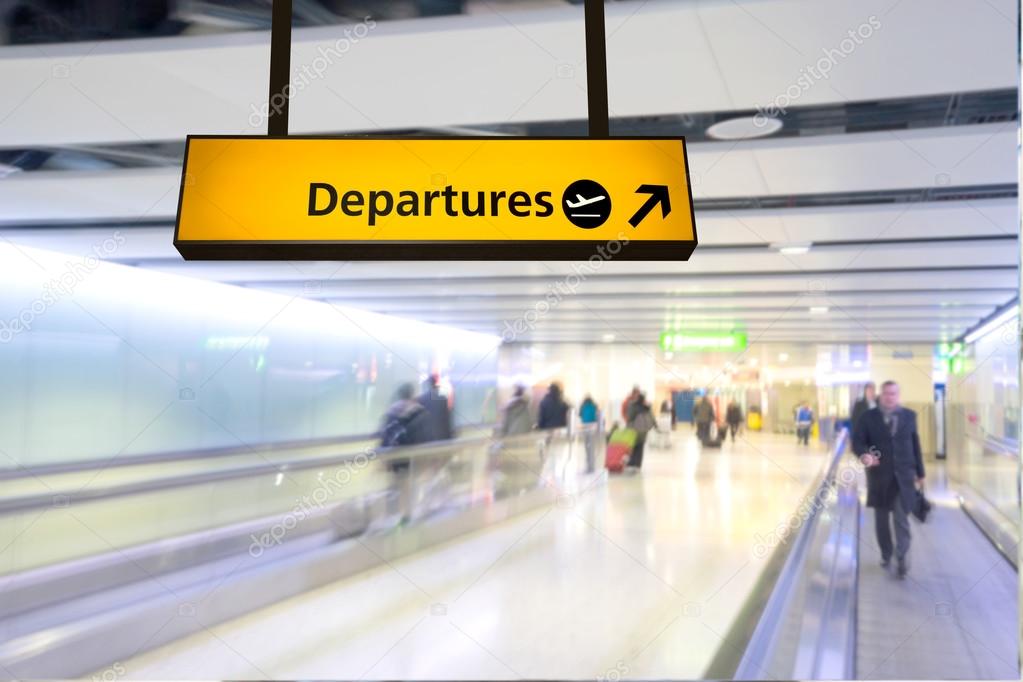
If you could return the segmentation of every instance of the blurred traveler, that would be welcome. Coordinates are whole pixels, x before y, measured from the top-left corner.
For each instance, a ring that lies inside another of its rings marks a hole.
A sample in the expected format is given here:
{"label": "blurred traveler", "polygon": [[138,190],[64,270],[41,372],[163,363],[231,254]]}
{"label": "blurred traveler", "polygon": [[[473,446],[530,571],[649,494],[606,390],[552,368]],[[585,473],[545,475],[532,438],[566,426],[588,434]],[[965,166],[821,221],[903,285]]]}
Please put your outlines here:
{"label": "blurred traveler", "polygon": [[[396,395],[396,400],[385,413],[381,430],[381,447],[390,448],[419,444],[429,441],[430,429],[429,416],[425,408],[414,399],[415,391],[413,384],[405,383],[400,386]],[[411,515],[411,460],[407,457],[396,457],[392,455],[386,459],[386,468],[395,476],[388,503],[391,513],[397,515],[399,524],[407,523]]]}
{"label": "blurred traveler", "polygon": [[447,398],[439,393],[439,377],[435,374],[431,374],[423,383],[423,393],[419,396],[418,401],[426,410],[429,416],[429,441],[442,440],[449,440],[454,437],[452,421],[452,414]]}
{"label": "blurred traveler", "polygon": [[599,409],[590,394],[586,394],[579,408],[579,416],[581,424],[586,458],[586,472],[591,474],[595,469],[595,440],[598,436],[599,426]]}
{"label": "blurred traveler", "polygon": [[894,519],[895,535],[894,551],[899,578],[904,578],[908,570],[908,555],[911,539],[908,515],[916,502],[918,488],[923,484],[925,474],[915,412],[901,406],[899,386],[894,380],[882,383],[879,405],[866,411],[856,424],[853,439],[853,448],[865,467],[867,482],[867,506],[874,508],[876,538],[881,554],[881,565],[886,568],[890,565],[893,552],[890,517]]}
{"label": "blurred traveler", "polygon": [[712,423],[716,421],[716,416],[713,406],[705,394],[694,408],[693,413],[697,428],[697,437],[702,442],[708,441],[710,437],[710,428]]}
{"label": "blurred traveler", "polygon": [[674,400],[673,396],[671,396],[662,401],[660,412],[661,416],[668,416],[670,427],[673,430],[675,423],[675,419]]}
{"label": "blurred traveler", "polygon": [[414,387],[410,382],[400,385],[396,395],[396,400],[389,408],[384,416],[380,435],[382,447],[395,447],[429,442],[431,431],[428,413],[424,407],[414,399]]}
{"label": "blurred traveler", "polygon": [[864,386],[863,395],[855,403],[851,412],[850,425],[850,430],[854,431],[857,424],[861,416],[869,410],[877,406],[876,395],[876,388],[874,382],[869,382]]}
{"label": "blurred traveler", "polygon": [[640,393],[630,406],[631,415],[627,425],[636,432],[636,441],[628,464],[636,469],[641,469],[647,435],[650,431],[656,428],[656,422],[650,405],[646,400],[644,395]]}
{"label": "blurred traveler", "polygon": [[813,412],[808,402],[804,401],[798,407],[796,411],[796,418],[797,441],[808,446],[811,429],[814,419]]}
{"label": "blurred traveler", "polygon": [[502,410],[502,418],[498,433],[501,437],[531,432],[533,423],[529,408],[529,402],[525,392],[525,387],[521,385],[516,385],[513,396]]}
{"label": "blurred traveler", "polygon": [[735,400],[731,400],[726,411],[726,421],[731,440],[734,444],[736,434],[740,427],[743,421],[743,414],[741,408]]}
{"label": "blurred traveler", "polygon": [[579,413],[580,422],[585,425],[588,424],[596,424],[598,420],[598,409],[597,405],[590,394],[586,394],[580,406]]}
{"label": "blurred traveler", "polygon": [[630,418],[629,413],[630,405],[637,399],[641,392],[639,386],[634,386],[629,394],[622,403],[621,409],[622,417],[628,422]]}
{"label": "blurred traveler", "polygon": [[568,406],[562,396],[562,390],[558,382],[553,382],[539,404],[538,428],[542,430],[567,427]]}

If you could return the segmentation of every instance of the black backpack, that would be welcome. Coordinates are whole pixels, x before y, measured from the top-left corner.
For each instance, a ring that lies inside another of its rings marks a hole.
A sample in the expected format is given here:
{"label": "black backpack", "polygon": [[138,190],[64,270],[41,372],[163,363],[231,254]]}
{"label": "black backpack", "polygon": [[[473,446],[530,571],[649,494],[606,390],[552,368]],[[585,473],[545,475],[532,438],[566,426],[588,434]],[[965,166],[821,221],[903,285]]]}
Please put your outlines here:
{"label": "black backpack", "polygon": [[396,415],[389,415],[383,427],[381,434],[381,447],[395,447],[413,444],[417,441],[413,437],[411,425],[425,414],[424,408],[416,402],[414,406]]}

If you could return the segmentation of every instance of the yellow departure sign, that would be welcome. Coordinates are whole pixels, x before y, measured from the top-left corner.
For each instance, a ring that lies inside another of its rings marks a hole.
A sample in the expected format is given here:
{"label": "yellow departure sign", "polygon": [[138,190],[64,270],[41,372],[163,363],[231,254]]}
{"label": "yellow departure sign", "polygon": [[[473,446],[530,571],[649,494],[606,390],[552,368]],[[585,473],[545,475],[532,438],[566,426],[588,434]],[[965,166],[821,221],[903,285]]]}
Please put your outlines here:
{"label": "yellow departure sign", "polygon": [[557,139],[529,138],[354,138],[189,136],[187,143],[174,244],[186,259],[235,259],[398,260],[443,259],[500,260],[533,259],[586,259],[605,251],[622,260],[687,260],[697,243],[684,140],[679,138]]}

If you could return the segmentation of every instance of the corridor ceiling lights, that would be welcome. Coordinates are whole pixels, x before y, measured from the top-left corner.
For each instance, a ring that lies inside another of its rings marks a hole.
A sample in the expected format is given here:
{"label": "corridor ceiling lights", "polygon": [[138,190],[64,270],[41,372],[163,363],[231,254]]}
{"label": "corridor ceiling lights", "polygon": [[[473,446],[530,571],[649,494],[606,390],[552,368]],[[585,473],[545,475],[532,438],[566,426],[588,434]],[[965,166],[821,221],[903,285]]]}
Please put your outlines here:
{"label": "corridor ceiling lights", "polygon": [[609,334],[604,334],[602,337],[603,342],[608,343],[610,343],[614,341],[616,337],[615,334],[607,333]]}
{"label": "corridor ceiling lights", "polygon": [[812,314],[826,314],[830,311],[828,306],[811,306],[808,311]]}
{"label": "corridor ceiling lights", "polygon": [[782,129],[784,123],[776,118],[759,114],[752,116],[745,116],[732,118],[717,122],[706,129],[706,135],[710,138],[718,140],[742,140],[760,138],[772,135]]}
{"label": "corridor ceiling lights", "polygon": [[1019,313],[1018,305],[1013,305],[1012,307],[1004,311],[978,328],[969,333],[963,340],[967,345],[981,338],[1002,325],[1017,317]]}
{"label": "corridor ceiling lights", "polygon": [[787,255],[801,255],[807,253],[811,248],[813,244],[812,242],[792,242],[790,243],[771,243],[770,248],[777,251],[782,254]]}

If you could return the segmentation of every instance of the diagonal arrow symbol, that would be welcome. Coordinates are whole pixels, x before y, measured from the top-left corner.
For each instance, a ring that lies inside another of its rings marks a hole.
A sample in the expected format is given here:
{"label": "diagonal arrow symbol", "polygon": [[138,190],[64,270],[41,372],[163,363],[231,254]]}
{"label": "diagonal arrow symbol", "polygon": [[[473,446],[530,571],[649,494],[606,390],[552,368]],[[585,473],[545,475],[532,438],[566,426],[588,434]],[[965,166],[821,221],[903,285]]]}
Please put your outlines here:
{"label": "diagonal arrow symbol", "polygon": [[647,200],[633,216],[629,221],[630,225],[635,229],[642,222],[659,202],[662,208],[662,218],[666,218],[671,211],[669,192],[667,185],[659,185],[643,184],[636,191],[637,194],[649,194],[650,196]]}

